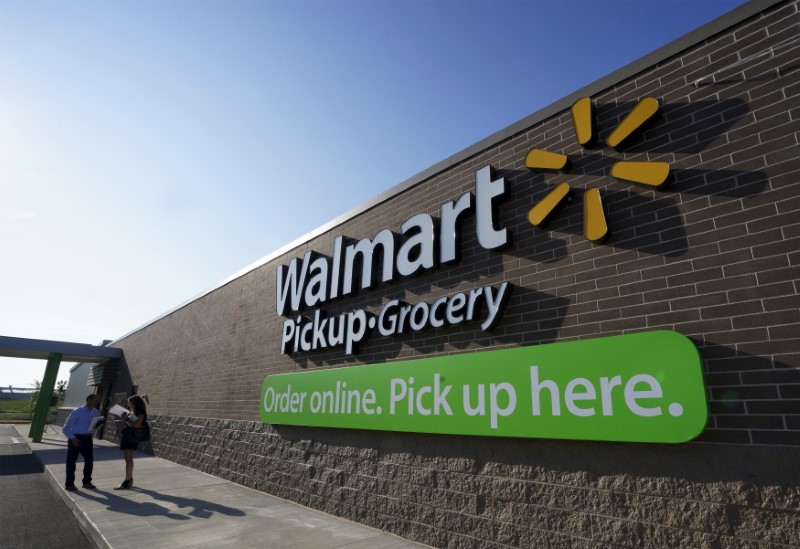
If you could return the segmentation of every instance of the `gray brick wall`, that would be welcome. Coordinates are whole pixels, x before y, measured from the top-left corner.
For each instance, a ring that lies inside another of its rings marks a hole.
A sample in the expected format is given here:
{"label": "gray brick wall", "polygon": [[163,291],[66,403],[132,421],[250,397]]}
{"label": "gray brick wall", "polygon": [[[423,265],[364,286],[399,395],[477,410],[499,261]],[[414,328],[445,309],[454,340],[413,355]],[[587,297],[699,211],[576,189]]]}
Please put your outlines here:
{"label": "gray brick wall", "polygon": [[[121,377],[150,395],[157,455],[341,516],[439,547],[704,546],[723,547],[800,545],[800,152],[800,74],[797,44],[717,75],[715,82],[696,88],[693,81],[800,35],[798,2],[784,2],[594,95],[599,146],[586,151],[576,143],[568,110],[562,111],[478,153],[119,341],[126,354]],[[471,438],[262,425],[258,420],[259,389],[267,374],[605,336],[667,328],[691,337],[702,355],[710,409],[709,426],[695,442],[678,446]],[[370,337],[355,358],[335,349],[290,357],[278,351],[282,319],[275,315],[275,268],[310,249],[327,252],[336,236],[371,237],[381,228],[397,229],[409,216],[424,211],[438,217],[438,206],[473,188],[475,171],[490,163],[507,180],[510,196],[499,205],[500,219],[513,235],[513,245],[501,253],[483,251],[474,240],[474,221],[465,220],[460,263],[325,306],[330,315],[356,308],[375,309],[394,296],[413,302],[505,280],[516,286],[499,327],[490,335],[468,325],[390,338]],[[662,102],[662,119],[621,154],[605,146],[603,140],[640,98],[650,95]],[[667,191],[653,191],[617,182],[607,175],[612,161],[623,160],[668,161],[674,177]],[[589,186],[600,187],[612,236],[604,245],[593,244],[583,239],[581,191]],[[577,197],[556,216],[545,231],[530,227],[526,211],[562,180],[577,188]],[[543,174],[524,168],[524,156],[533,147],[570,155],[572,169],[565,175]]]}

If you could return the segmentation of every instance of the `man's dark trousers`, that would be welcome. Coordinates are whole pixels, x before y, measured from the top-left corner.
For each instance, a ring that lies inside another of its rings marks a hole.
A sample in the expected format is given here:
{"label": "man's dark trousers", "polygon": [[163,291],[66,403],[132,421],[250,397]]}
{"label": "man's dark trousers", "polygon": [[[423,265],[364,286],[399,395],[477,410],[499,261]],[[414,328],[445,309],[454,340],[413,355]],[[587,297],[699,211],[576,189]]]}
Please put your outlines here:
{"label": "man's dark trousers", "polygon": [[71,440],[68,440],[68,450],[66,468],[66,486],[74,485],[77,458],[79,453],[83,456],[84,463],[83,476],[83,484],[91,483],[93,468],[93,444],[91,435],[75,435],[80,442],[80,446],[75,446]]}

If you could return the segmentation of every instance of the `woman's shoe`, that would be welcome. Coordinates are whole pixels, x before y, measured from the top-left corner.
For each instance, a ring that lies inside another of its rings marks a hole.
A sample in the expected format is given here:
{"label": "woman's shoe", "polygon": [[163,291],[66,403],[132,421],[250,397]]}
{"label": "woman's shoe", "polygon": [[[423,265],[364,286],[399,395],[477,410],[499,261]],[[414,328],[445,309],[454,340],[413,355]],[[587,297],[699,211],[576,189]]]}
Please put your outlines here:
{"label": "woman's shoe", "polygon": [[117,490],[126,489],[130,488],[133,484],[133,479],[131,478],[132,479],[127,479],[123,481],[120,485],[113,489]]}

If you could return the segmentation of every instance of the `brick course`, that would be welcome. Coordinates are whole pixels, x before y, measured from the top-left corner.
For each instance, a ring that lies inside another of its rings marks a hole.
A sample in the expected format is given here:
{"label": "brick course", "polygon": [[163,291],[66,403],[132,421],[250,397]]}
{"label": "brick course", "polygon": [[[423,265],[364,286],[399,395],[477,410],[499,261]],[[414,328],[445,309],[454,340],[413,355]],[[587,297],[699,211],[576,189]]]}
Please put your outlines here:
{"label": "brick course", "polygon": [[[456,164],[118,341],[126,354],[118,387],[136,384],[152,401],[154,449],[159,455],[257,489],[438,547],[800,546],[800,197],[798,44],[718,74],[714,82],[697,88],[691,82],[797,36],[800,25],[798,1],[782,2],[592,97],[600,139],[595,150],[577,146],[568,110],[556,114]],[[696,441],[678,446],[471,438],[262,425],[258,419],[259,393],[266,374],[351,365],[624,334],[653,329],[673,329],[693,339],[703,359],[710,413],[708,427]],[[395,296],[411,303],[506,280],[516,286],[501,323],[490,335],[468,325],[388,338],[373,334],[352,357],[335,348],[291,357],[278,352],[283,319],[275,314],[275,268],[311,249],[326,254],[338,234],[370,239],[381,227],[396,230],[409,216],[423,211],[437,217],[440,205],[473,189],[475,171],[490,163],[506,181],[509,195],[498,206],[500,222],[513,234],[513,244],[501,253],[481,250],[474,239],[474,219],[464,219],[461,262],[325,305],[330,316],[359,307],[374,310]],[[662,119],[622,154],[610,150],[602,141],[638,99],[650,94],[662,102]],[[672,167],[669,189],[657,192],[613,180],[607,174],[613,160],[666,160]],[[592,185],[601,189],[612,236],[604,245],[589,244],[582,236],[582,191]],[[555,216],[545,232],[527,225],[526,211],[561,180],[576,188],[576,197]],[[569,154],[573,168],[564,176],[527,171],[522,160],[531,147]]]}

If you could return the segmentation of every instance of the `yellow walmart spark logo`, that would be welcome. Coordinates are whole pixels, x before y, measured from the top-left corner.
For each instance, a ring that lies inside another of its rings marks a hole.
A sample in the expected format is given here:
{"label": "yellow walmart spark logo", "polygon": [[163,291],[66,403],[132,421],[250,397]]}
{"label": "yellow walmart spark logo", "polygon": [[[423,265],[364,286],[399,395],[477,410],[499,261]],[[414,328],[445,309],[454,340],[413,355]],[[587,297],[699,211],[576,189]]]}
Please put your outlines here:
{"label": "yellow walmart spark logo", "polygon": [[[606,144],[619,152],[656,119],[659,112],[659,103],[655,98],[646,97],[638,102],[606,139]],[[665,162],[640,162],[618,161],[613,164],[610,170],[610,175],[617,179],[644,185],[653,188],[660,189],[666,184],[670,171],[669,165]],[[602,242],[609,234],[600,191],[594,187],[589,187],[583,194],[584,232],[585,238],[593,242]],[[528,212],[528,220],[534,227],[543,228],[554,215],[573,196],[573,190],[568,183],[560,183]],[[593,108],[590,98],[581,98],[571,106],[572,119],[577,141],[582,147],[589,148],[594,144],[596,137],[593,126]],[[566,155],[533,148],[526,156],[525,164],[528,168],[566,173],[569,169],[569,161]]]}

